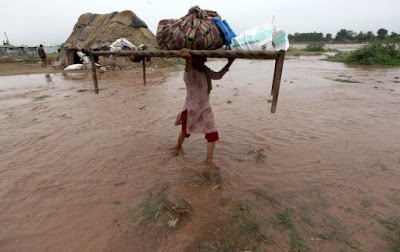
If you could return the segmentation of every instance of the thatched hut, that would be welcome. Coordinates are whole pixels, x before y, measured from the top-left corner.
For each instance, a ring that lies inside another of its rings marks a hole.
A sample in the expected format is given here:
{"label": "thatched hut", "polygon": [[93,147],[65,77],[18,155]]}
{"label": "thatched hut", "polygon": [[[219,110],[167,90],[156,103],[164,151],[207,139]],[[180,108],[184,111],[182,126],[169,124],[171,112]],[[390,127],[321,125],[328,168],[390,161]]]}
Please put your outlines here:
{"label": "thatched hut", "polygon": [[107,14],[100,14],[86,13],[81,15],[76,23],[70,36],[60,48],[59,57],[60,63],[65,66],[81,62],[75,51],[86,50],[108,50],[110,45],[116,40],[120,38],[125,38],[136,45],[146,44],[149,49],[155,49],[157,45],[155,36],[148,28],[145,22],[140,19],[135,13],[129,10],[118,12],[114,12]]}

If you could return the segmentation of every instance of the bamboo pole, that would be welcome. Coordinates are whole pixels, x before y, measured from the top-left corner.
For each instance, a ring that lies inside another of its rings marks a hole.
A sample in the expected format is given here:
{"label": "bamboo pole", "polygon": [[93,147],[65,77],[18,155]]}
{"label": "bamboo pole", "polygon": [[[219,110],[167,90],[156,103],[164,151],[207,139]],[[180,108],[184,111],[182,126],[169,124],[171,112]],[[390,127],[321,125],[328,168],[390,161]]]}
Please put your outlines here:
{"label": "bamboo pole", "polygon": [[[242,51],[218,50],[190,50],[190,54],[194,56],[203,56],[209,58],[237,58],[260,59],[273,59],[278,60],[279,56],[284,51],[276,52],[272,52],[260,50],[250,51],[240,50]],[[168,57],[172,58],[176,57],[180,57],[180,50],[138,50],[136,51],[118,51],[114,52],[108,51],[91,51],[95,55],[101,55],[106,56],[111,55],[124,56],[145,57]]]}
{"label": "bamboo pole", "polygon": [[94,55],[91,51],[90,53],[90,59],[92,67],[92,72],[93,76],[94,86],[95,94],[99,94],[98,82],[97,77],[97,73],[94,57]]}

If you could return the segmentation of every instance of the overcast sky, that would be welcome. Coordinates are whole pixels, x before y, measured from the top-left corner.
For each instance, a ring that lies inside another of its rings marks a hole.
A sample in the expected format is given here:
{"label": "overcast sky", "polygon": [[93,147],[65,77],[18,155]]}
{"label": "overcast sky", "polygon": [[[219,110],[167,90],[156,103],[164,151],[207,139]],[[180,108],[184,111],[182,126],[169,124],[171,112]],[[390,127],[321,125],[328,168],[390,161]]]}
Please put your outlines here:
{"label": "overcast sky", "polygon": [[269,1],[263,0],[246,0],[242,1],[234,0],[135,0],[110,0],[106,1],[102,0],[69,0],[65,1],[47,0],[14,0],[1,3],[0,12],[0,23],[1,41],[5,40],[5,31],[12,45],[60,44],[68,38],[79,16],[87,12],[103,14],[115,11],[131,10],[146,23],[155,35],[158,22],[162,19],[179,18],[185,15],[191,6],[198,5],[203,9],[209,9],[217,11],[230,25],[235,32],[239,33],[252,28],[268,20],[275,14],[275,25],[291,34],[298,32],[314,32],[331,33],[334,37],[341,28],[357,32],[362,31],[372,31],[376,34],[377,29],[384,28],[391,32],[400,33],[400,0],[284,0]]}

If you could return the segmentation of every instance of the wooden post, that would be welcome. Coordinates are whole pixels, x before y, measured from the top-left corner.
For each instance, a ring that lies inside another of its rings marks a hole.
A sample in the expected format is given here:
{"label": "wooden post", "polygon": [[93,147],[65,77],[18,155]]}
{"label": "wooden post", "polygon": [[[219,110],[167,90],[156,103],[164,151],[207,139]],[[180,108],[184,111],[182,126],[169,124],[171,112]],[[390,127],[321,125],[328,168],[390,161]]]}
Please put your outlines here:
{"label": "wooden post", "polygon": [[92,72],[93,76],[94,86],[95,94],[99,94],[98,82],[97,77],[97,73],[94,57],[94,56],[90,51],[90,57],[92,68]]}
{"label": "wooden post", "polygon": [[277,60],[279,59],[276,59],[275,62],[274,74],[273,78],[273,82],[271,86],[271,90],[270,95],[273,95],[274,85],[275,81],[276,69]]}
{"label": "wooden post", "polygon": [[274,73],[274,77],[272,87],[272,92],[273,98],[270,112],[273,113],[275,113],[277,105],[278,98],[280,86],[281,77],[283,68],[284,57],[285,55],[285,51],[281,51],[280,50],[278,59],[276,59]]}
{"label": "wooden post", "polygon": [[144,86],[146,86],[146,68],[145,64],[146,66],[145,62],[145,58],[144,56],[142,62],[143,60],[143,78]]}

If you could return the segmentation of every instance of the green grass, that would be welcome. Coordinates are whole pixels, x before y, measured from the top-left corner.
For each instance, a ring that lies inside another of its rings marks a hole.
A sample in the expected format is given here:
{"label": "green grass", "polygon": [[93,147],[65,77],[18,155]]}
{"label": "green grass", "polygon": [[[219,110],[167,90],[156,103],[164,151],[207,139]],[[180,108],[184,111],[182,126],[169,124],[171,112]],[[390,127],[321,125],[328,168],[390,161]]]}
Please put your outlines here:
{"label": "green grass", "polygon": [[274,242],[262,233],[260,224],[255,219],[250,216],[250,207],[244,203],[240,203],[233,209],[228,222],[232,229],[228,235],[220,242],[221,246],[219,251],[227,251],[223,248],[228,244],[231,252],[233,247],[234,248],[240,247],[241,245],[249,243],[255,243],[259,246],[264,243],[269,244],[273,244]]}
{"label": "green grass", "polygon": [[162,211],[163,207],[166,203],[165,192],[166,188],[162,188],[155,191],[151,192],[146,198],[142,204],[141,206],[142,208],[142,214],[147,221],[153,220],[156,218],[157,214],[162,214]]}
{"label": "green grass", "polygon": [[287,56],[293,56],[297,57],[302,56],[316,56],[323,55],[321,54],[325,51],[308,51],[305,49],[301,49],[289,48],[289,49],[285,55],[285,60]]}
{"label": "green grass", "polygon": [[278,212],[276,215],[279,220],[281,225],[286,229],[293,229],[294,225],[291,219],[290,212],[288,211],[281,211],[283,212]]}
{"label": "green grass", "polygon": [[143,212],[146,219],[149,220],[154,219],[157,214],[159,210],[158,210],[157,206],[156,206],[149,201],[146,201],[143,206]]}
{"label": "green grass", "polygon": [[311,52],[323,52],[325,51],[324,46],[326,45],[322,44],[318,44],[312,43],[314,44],[308,44],[305,49],[303,49],[304,51]]}
{"label": "green grass", "polygon": [[47,95],[41,95],[43,96],[34,97],[33,100],[36,101],[41,101],[51,96]]}
{"label": "green grass", "polygon": [[[22,59],[27,60],[34,60],[32,61],[40,60],[40,57],[36,54],[27,54],[22,56]],[[50,60],[56,60],[58,57],[58,53],[47,53],[46,56],[47,54],[47,59]]]}
{"label": "green grass", "polygon": [[296,228],[294,222],[292,221],[291,212],[287,211],[276,212],[276,217],[278,218],[280,223],[284,228],[285,229],[290,231],[290,239],[289,244],[291,248],[295,251],[303,252],[304,251],[310,251],[310,250],[306,245],[303,238],[300,233]]}
{"label": "green grass", "polygon": [[328,42],[325,41],[290,41],[290,44],[321,44],[323,45]]}
{"label": "green grass", "polygon": [[177,58],[178,59],[174,59],[176,60],[176,64],[178,65],[182,65],[185,66],[186,62],[186,60],[185,59]]}
{"label": "green grass", "polygon": [[389,233],[385,235],[385,237],[391,244],[391,248],[392,252],[400,252],[400,221],[389,220],[379,219],[379,223],[385,227],[389,232]]}
{"label": "green grass", "polygon": [[336,55],[328,57],[329,58],[323,59],[324,61],[337,62],[341,62],[343,63],[345,59],[346,55],[347,54],[341,53],[337,53]]}

